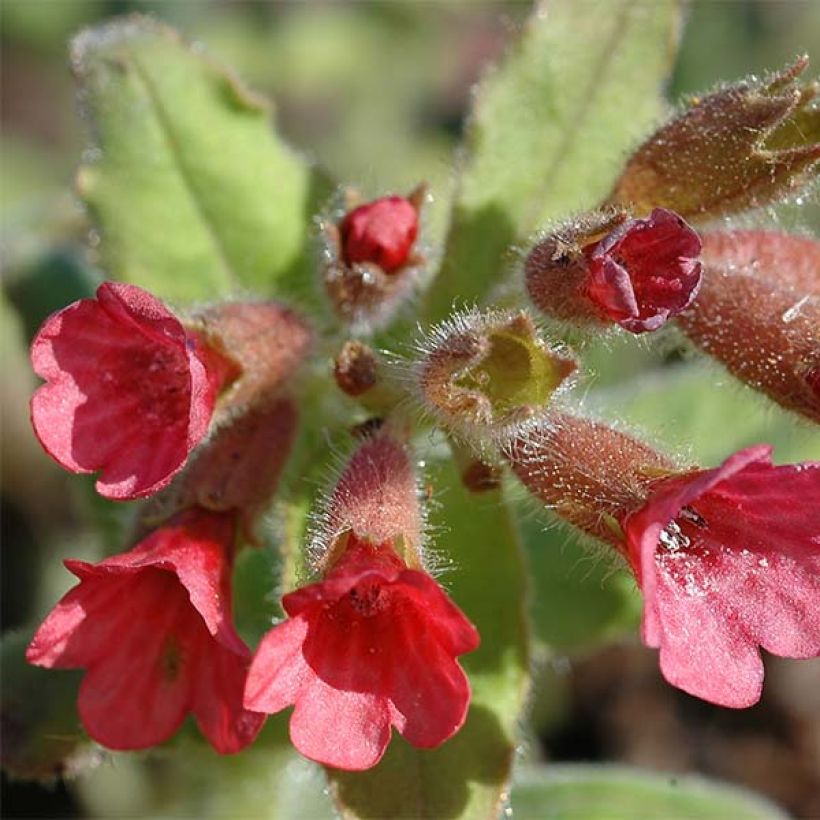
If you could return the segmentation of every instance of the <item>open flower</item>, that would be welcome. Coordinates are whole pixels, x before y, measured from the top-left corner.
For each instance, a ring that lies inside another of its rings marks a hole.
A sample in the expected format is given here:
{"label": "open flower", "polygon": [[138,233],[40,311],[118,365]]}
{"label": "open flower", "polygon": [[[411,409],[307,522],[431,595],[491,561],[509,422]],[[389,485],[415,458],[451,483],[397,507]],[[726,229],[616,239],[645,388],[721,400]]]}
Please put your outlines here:
{"label": "open flower", "polygon": [[593,246],[584,249],[588,260],[589,270],[584,288],[588,297],[607,318],[634,333],[656,330],[691,304],[698,292],[703,267],[697,258],[701,250],[701,241],[696,232],[677,214],[663,209],[655,209],[648,218],[626,221]]}
{"label": "open flower", "polygon": [[660,648],[660,669],[669,682],[694,695],[723,706],[744,708],[759,700],[764,672],[759,647],[782,657],[806,658],[820,655],[820,462],[773,467],[770,460],[771,447],[760,445],[736,453],[716,469],[697,471],[657,480],[645,505],[624,519],[629,558],[644,594],[643,639],[647,645]]}
{"label": "open flower", "polygon": [[323,764],[349,770],[364,770],[376,765],[388,747],[392,725],[413,745],[424,749],[438,746],[458,731],[465,721],[470,699],[470,684],[456,657],[477,648],[479,639],[474,627],[421,566],[419,538],[420,514],[412,465],[405,446],[384,432],[364,442],[349,461],[329,501],[325,516],[327,528],[316,549],[325,551],[317,556],[325,574],[321,580],[283,596],[283,607],[290,618],[272,629],[262,640],[249,671],[244,705],[251,710],[273,713],[295,704],[290,724],[291,741],[302,754]]}
{"label": "open flower", "polygon": [[86,668],[78,699],[79,716],[90,737],[109,748],[123,750],[147,748],[169,739],[191,712],[208,741],[220,753],[236,753],[254,739],[265,719],[242,708],[242,697],[250,653],[232,626],[230,586],[231,555],[235,524],[233,515],[194,509],[178,515],[131,550],[93,565],[82,561],[66,561],[66,565],[81,581],[60,600],[36,633],[25,655],[30,663],[49,668]]}
{"label": "open flower", "polygon": [[302,754],[324,764],[348,770],[368,769],[379,762],[389,743],[392,724],[414,747],[435,748],[456,733],[464,723],[470,699],[469,681],[455,657],[478,648],[478,633],[437,584],[424,571],[408,569],[389,544],[373,544],[350,533],[344,553],[323,580],[285,595],[283,605],[290,618],[265,635],[249,671],[245,702],[248,709],[273,713],[295,704],[290,724],[291,741]]}
{"label": "open flower", "polygon": [[47,381],[32,397],[31,414],[35,433],[48,454],[69,471],[83,473],[101,471],[96,486],[100,494],[119,501],[149,495],[164,487],[183,466],[189,453],[207,433],[218,389],[229,372],[226,360],[200,343],[158,299],[136,286],[108,281],[99,286],[96,299],[82,299],[48,317],[32,343],[31,358],[35,372]]}

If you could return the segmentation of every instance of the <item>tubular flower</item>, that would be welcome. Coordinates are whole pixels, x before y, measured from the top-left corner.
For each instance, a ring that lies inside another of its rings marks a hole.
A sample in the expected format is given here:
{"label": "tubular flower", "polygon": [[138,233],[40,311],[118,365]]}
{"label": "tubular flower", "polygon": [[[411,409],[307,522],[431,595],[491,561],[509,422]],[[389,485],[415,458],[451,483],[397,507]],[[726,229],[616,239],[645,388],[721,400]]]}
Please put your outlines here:
{"label": "tubular flower", "polygon": [[295,704],[290,723],[291,740],[302,754],[323,764],[349,770],[364,770],[376,765],[386,750],[393,726],[413,745],[424,749],[438,746],[456,733],[466,720],[471,687],[456,657],[477,648],[479,640],[476,630],[426,571],[408,567],[408,561],[416,566],[419,517],[412,469],[405,448],[385,434],[363,443],[346,468],[332,497],[327,518],[335,533],[327,547],[324,579],[286,594],[282,603],[289,618],[272,629],[262,641],[250,668],[244,703],[251,710],[273,713]]}
{"label": "tubular flower", "polygon": [[660,669],[669,682],[694,695],[725,707],[747,707],[759,700],[764,672],[759,647],[779,656],[801,658],[820,656],[820,462],[773,467],[770,447],[761,445],[738,452],[716,469],[697,471],[657,481],[645,506],[624,519],[629,558],[644,595],[643,638],[647,645],[660,648]]}
{"label": "tubular flower", "polygon": [[78,699],[79,716],[90,737],[109,748],[123,750],[146,748],[167,740],[176,732],[189,712],[193,713],[203,734],[219,753],[235,753],[253,741],[265,718],[242,708],[242,696],[250,653],[232,626],[230,586],[231,552],[235,525],[234,516],[195,509],[182,513],[129,551],[93,565],[82,561],[66,561],[66,566],[81,582],[63,597],[35,634],[25,656],[30,663],[49,668],[86,668]]}
{"label": "tubular flower", "polygon": [[629,220],[621,225],[596,244],[584,250],[590,267],[584,288],[588,297],[607,318],[634,334],[656,330],[690,305],[697,295],[701,280],[702,266],[697,258],[701,251],[701,241],[696,232],[677,214],[663,209],[655,209],[648,218]]}
{"label": "tubular flower", "polygon": [[32,397],[31,412],[34,431],[47,453],[65,468],[77,473],[101,472],[96,485],[99,494],[119,501],[150,495],[164,487],[183,466],[190,452],[206,436],[217,393],[231,369],[223,357],[201,344],[159,300],[134,285],[106,282],[99,286],[96,299],[82,299],[47,318],[33,342],[30,356],[35,372],[47,381]]}

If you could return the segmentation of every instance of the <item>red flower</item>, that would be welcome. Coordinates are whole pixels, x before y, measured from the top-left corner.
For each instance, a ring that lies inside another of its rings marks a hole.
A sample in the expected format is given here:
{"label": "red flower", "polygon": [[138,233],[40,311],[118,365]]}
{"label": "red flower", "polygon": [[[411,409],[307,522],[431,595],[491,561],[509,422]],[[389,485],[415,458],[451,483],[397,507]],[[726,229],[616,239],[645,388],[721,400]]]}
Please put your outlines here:
{"label": "red flower", "polygon": [[362,205],[347,213],[339,226],[343,258],[346,264],[373,263],[389,274],[406,264],[418,232],[418,216],[415,206],[408,200],[399,196],[387,196]]}
{"label": "red flower", "polygon": [[770,460],[771,447],[760,445],[736,453],[719,467],[658,480],[646,505],[624,519],[629,556],[644,595],[643,638],[647,645],[660,648],[661,671],[669,682],[692,694],[725,707],[747,707],[759,699],[764,674],[759,647],[782,657],[807,658],[820,654],[820,462],[774,467]]}
{"label": "red flower", "polygon": [[302,754],[321,763],[348,770],[365,770],[379,762],[390,740],[391,724],[414,746],[432,749],[454,735],[464,723],[470,699],[470,683],[455,657],[478,648],[478,632],[426,572],[408,569],[389,543],[375,545],[350,533],[345,552],[322,581],[287,594],[282,602],[290,618],[272,629],[263,639],[250,668],[244,702],[247,708],[273,714],[295,703],[290,725],[291,740]]}
{"label": "red flower", "polygon": [[80,584],[67,593],[41,625],[27,650],[27,661],[48,668],[86,668],[77,705],[82,722],[91,738],[112,749],[141,749],[163,742],[175,733],[189,712],[194,714],[201,731],[219,753],[234,753],[253,741],[265,718],[243,709],[242,696],[250,653],[231,625],[230,556],[235,517],[194,509],[179,515],[131,550],[93,565],[80,561],[66,561],[66,567],[80,579]]}
{"label": "red flower", "polygon": [[671,317],[677,315],[692,303],[700,286],[702,266],[697,258],[701,251],[701,241],[696,232],[676,213],[656,208],[648,218],[626,221],[599,242],[584,249],[590,267],[585,286],[586,295],[607,318],[634,333],[657,330]]}
{"label": "red flower", "polygon": [[69,471],[84,473],[102,471],[96,485],[98,492],[111,499],[122,500],[149,495],[166,486],[184,464],[189,453],[207,433],[218,387],[224,375],[223,361],[186,332],[179,320],[156,298],[134,285],[108,282],[99,286],[96,299],[83,299],[48,317],[32,343],[31,358],[35,372],[47,381],[32,397],[31,414],[35,433],[48,454]]}

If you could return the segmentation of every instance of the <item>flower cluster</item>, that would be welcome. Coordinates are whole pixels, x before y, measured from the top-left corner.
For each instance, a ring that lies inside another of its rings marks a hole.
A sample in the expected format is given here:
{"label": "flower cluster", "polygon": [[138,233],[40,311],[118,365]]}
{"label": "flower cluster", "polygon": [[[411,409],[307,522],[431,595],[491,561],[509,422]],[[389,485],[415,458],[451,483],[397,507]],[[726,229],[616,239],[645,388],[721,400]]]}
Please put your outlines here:
{"label": "flower cluster", "polygon": [[[29,663],[51,668],[84,669],[78,715],[90,738],[112,749],[144,749],[174,736],[190,713],[214,750],[228,755],[254,742],[267,716],[290,708],[291,742],[307,758],[350,772],[372,768],[383,758],[394,730],[416,749],[437,748],[469,721],[471,683],[459,659],[480,647],[469,606],[466,612],[436,582],[427,544],[414,447],[449,448],[467,492],[501,507],[505,468],[553,512],[608,547],[631,569],[644,598],[642,640],[659,651],[661,674],[673,685],[721,706],[747,707],[760,697],[763,673],[760,649],[785,657],[812,658],[820,653],[820,462],[774,467],[764,444],[733,454],[717,469],[680,465],[675,459],[601,421],[593,421],[563,406],[580,371],[580,358],[556,337],[569,326],[582,338],[600,331],[648,335],[668,325],[750,385],[814,422],[820,420],[820,253],[817,242],[774,232],[709,229],[709,219],[779,198],[807,175],[818,149],[788,149],[765,156],[778,168],[769,176],[761,171],[762,140],[800,110],[804,91],[782,92],[798,81],[801,64],[756,87],[733,87],[706,98],[674,119],[634,152],[608,199],[558,225],[545,226],[529,243],[521,281],[504,309],[475,308],[425,328],[409,363],[359,339],[390,322],[421,280],[422,184],[406,197],[388,195],[363,204],[349,193],[346,213],[324,218],[317,281],[336,317],[331,330],[278,302],[228,301],[180,315],[136,285],[106,282],[93,299],[82,299],[47,318],[30,348],[33,368],[44,381],[31,400],[32,427],[47,453],[72,473],[98,473],[97,492],[115,502],[151,498],[133,547],[95,563],[65,561],[78,581],[41,624],[27,650]],[[304,480],[319,434],[302,435],[306,420],[324,428],[326,407],[336,399],[356,408],[345,425],[356,438],[331,491],[314,505],[314,529],[306,545],[286,544],[303,563],[290,569],[282,616],[251,650],[232,619],[235,559],[242,548],[265,548],[257,524],[287,480]],[[743,183],[722,194],[694,168],[729,145],[721,170]],[[769,117],[749,141],[730,139],[730,131],[756,120],[763,99]],[[431,425],[445,434],[429,447]]]}

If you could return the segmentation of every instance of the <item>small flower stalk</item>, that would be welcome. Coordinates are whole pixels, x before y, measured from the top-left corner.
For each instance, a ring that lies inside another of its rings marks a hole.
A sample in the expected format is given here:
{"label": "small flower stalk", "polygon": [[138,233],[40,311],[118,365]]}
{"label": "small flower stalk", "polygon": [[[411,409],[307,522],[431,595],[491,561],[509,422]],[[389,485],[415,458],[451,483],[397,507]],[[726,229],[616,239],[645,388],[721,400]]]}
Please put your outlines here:
{"label": "small flower stalk", "polygon": [[556,392],[565,384],[577,367],[575,359],[560,347],[547,343],[539,334],[533,319],[526,311],[481,313],[472,311],[457,316],[433,329],[419,347],[423,354],[414,366],[413,377],[424,407],[448,430],[469,440],[488,438],[495,442],[502,442],[543,413]]}
{"label": "small flower stalk", "polygon": [[405,447],[389,435],[380,434],[362,444],[343,473],[328,505],[329,538],[319,543],[322,579],[286,595],[282,603],[289,618],[264,636],[250,669],[245,696],[246,708],[272,714],[294,704],[290,725],[291,740],[303,755],[328,766],[355,771],[375,767],[387,748],[393,726],[416,748],[435,748],[453,735],[464,724],[470,697],[470,685],[456,658],[478,647],[477,631],[420,565],[419,539],[421,519],[412,467]]}
{"label": "small flower stalk", "polygon": [[703,269],[699,257],[702,245],[698,235],[678,214],[657,207],[646,219],[630,219],[624,210],[615,208],[583,216],[540,241],[528,255],[525,265],[526,288],[532,301],[544,313],[557,319],[578,324],[604,327],[616,324],[633,334],[655,331],[689,306],[698,294]]}
{"label": "small flower stalk", "polygon": [[250,652],[232,625],[230,580],[235,522],[233,515],[194,508],[178,515],[127,552],[94,564],[68,560],[65,565],[80,581],[60,601],[35,634],[25,656],[31,664],[51,668],[79,668],[87,670],[79,692],[78,709],[83,726],[94,740],[114,750],[144,749],[163,742],[177,732],[188,713],[193,714],[203,735],[220,754],[236,753],[253,741],[265,718],[243,708],[242,699]]}
{"label": "small flower stalk", "polygon": [[696,346],[719,361],[737,378],[767,395],[779,404],[816,422],[820,422],[820,242],[771,232],[727,232],[706,236],[704,257],[707,272],[698,302],[678,318],[678,325]]}
{"label": "small flower stalk", "polygon": [[426,260],[415,247],[419,231],[419,216],[426,194],[426,185],[421,184],[406,197],[390,195],[350,208],[339,222],[326,224],[324,230],[326,239],[325,258],[322,274],[325,291],[337,315],[356,330],[368,330],[380,327],[389,319],[400,304],[412,293],[418,271]]}
{"label": "small flower stalk", "polygon": [[660,649],[661,672],[670,683],[698,697],[723,706],[741,708],[754,704],[760,697],[764,673],[759,648],[784,657],[804,658],[820,656],[820,549],[820,462],[773,467],[770,448],[762,445],[737,452],[716,469],[681,469],[643,443],[596,422],[560,415],[515,443],[508,456],[514,471],[531,492],[575,526],[613,546],[628,562],[645,597],[641,632],[646,645]]}
{"label": "small flower stalk", "polygon": [[692,98],[680,114],[652,135],[632,156],[609,197],[610,204],[633,208],[638,213],[648,213],[655,208],[669,209],[688,219],[703,221],[763,206],[795,194],[811,181],[820,153],[815,110],[810,107],[819,90],[817,82],[801,83],[800,79],[810,61],[804,56],[778,74],[763,80],[752,79],[729,86],[707,96]]}

